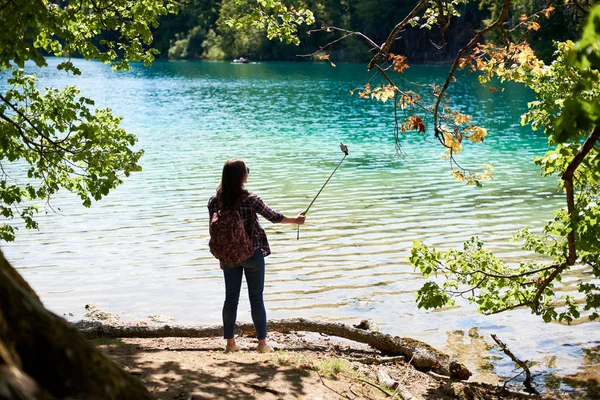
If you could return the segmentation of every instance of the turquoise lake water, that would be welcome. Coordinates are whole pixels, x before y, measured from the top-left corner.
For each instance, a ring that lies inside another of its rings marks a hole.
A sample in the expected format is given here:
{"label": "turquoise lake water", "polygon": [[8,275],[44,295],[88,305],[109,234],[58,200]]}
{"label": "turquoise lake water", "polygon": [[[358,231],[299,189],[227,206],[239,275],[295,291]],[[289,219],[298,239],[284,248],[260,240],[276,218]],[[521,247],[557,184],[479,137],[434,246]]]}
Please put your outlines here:
{"label": "turquoise lake water", "polygon": [[[476,234],[501,258],[514,263],[531,256],[508,238],[525,225],[538,231],[564,202],[555,178],[542,178],[532,159],[546,153],[546,136],[518,124],[532,94],[514,85],[492,94],[470,77],[453,84],[450,94],[458,109],[473,116],[474,122],[489,129],[484,144],[466,145],[458,160],[472,168],[488,162],[495,166],[494,179],[478,189],[451,179],[448,162],[440,158],[442,148],[430,135],[407,134],[401,138],[403,156],[395,154],[392,105],[360,99],[347,93],[370,79],[364,65],[283,63],[246,64],[175,62],[158,62],[148,68],[135,64],[129,73],[117,73],[101,63],[77,61],[84,74],[76,78],[50,68],[37,71],[43,86],[61,87],[74,83],[100,107],[110,107],[125,118],[122,125],[139,137],[138,147],[144,149],[143,168],[103,200],[86,209],[72,194],[62,193],[51,203],[60,212],[39,213],[40,231],[19,231],[16,242],[2,245],[6,256],[33,286],[49,309],[75,320],[83,317],[85,304],[93,303],[103,310],[119,314],[123,321],[139,321],[157,315],[173,324],[199,325],[220,323],[224,286],[220,269],[208,251],[208,216],[205,204],[219,182],[222,165],[230,157],[243,157],[252,171],[247,187],[261,196],[272,207],[291,216],[305,209],[340,159],[339,142],[347,144],[351,153],[313,206],[297,241],[295,226],[271,224],[263,220],[273,252],[268,258],[265,297],[269,319],[304,317],[352,323],[371,318],[386,333],[420,339],[458,357],[486,380],[488,370],[510,377],[514,366],[496,351],[485,348],[494,332],[518,355],[541,363],[538,368],[561,377],[598,373],[593,360],[600,346],[597,322],[570,327],[546,323],[522,309],[485,318],[466,304],[438,311],[419,310],[414,300],[415,292],[425,281],[406,260],[414,239],[442,249],[458,246]],[[415,83],[443,82],[447,68],[439,66],[412,66],[405,74]],[[238,319],[250,322],[249,303],[243,292]],[[547,381],[573,391],[577,382],[565,384],[551,378]],[[583,277],[576,271],[565,280],[568,287]]]}

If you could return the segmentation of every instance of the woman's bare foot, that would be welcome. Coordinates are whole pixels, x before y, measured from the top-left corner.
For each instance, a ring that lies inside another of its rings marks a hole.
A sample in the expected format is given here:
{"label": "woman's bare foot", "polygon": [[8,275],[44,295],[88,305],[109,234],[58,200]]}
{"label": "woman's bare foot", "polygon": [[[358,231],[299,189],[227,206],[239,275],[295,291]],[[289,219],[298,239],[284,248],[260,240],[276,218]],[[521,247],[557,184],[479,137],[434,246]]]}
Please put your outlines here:
{"label": "woman's bare foot", "polygon": [[236,345],[235,338],[231,339],[226,339],[227,341],[225,351],[225,353],[235,352],[240,351],[240,350],[239,346]]}
{"label": "woman's bare foot", "polygon": [[266,340],[258,340],[258,345],[256,349],[257,352],[262,353],[269,353],[274,351],[273,348],[266,343]]}

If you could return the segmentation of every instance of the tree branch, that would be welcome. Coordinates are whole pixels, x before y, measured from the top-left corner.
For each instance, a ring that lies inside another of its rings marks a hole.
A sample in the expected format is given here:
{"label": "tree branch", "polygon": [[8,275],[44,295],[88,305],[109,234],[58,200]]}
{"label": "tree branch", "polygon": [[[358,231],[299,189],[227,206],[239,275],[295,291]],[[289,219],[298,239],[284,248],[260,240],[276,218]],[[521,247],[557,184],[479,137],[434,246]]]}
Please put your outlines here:
{"label": "tree branch", "polygon": [[566,193],[567,207],[571,224],[571,229],[567,235],[568,253],[567,259],[568,265],[572,265],[575,263],[577,256],[575,238],[575,220],[574,216],[575,210],[574,196],[573,179],[575,171],[592,149],[600,137],[600,126],[597,126],[583,144],[571,162],[567,167],[561,178],[564,181]]}
{"label": "tree branch", "polygon": [[545,289],[556,277],[560,273],[570,266],[575,264],[577,257],[575,235],[575,231],[576,227],[574,215],[575,211],[573,181],[574,173],[581,163],[592,149],[600,137],[600,127],[597,126],[583,144],[561,177],[565,185],[568,214],[571,222],[571,229],[567,235],[567,241],[568,249],[567,260],[560,265],[557,269],[550,274],[538,288],[534,301],[534,307],[537,312],[539,299]]}
{"label": "tree branch", "polygon": [[579,151],[575,156],[561,177],[563,180],[574,175],[575,170],[576,170],[583,160],[592,149],[600,137],[600,126],[596,126],[584,143],[581,147]]}
{"label": "tree branch", "polygon": [[379,46],[371,39],[367,36],[361,32],[356,31],[352,31],[345,29],[333,26],[327,26],[318,30],[312,30],[308,32],[313,32],[330,29],[359,36],[366,40],[371,46],[379,50]]}
{"label": "tree branch", "polygon": [[[445,140],[443,136],[439,136],[438,139],[441,144],[447,149],[449,149],[449,156],[451,169],[453,164],[467,173],[467,169],[463,168],[456,160],[453,154],[451,146],[446,145]],[[394,87],[396,91],[403,95],[408,95],[408,94],[399,89],[389,76],[386,71],[379,65],[375,63],[375,67],[384,78],[386,80]],[[395,131],[396,147],[397,151],[400,148],[398,131],[397,108],[397,100],[395,96],[394,101],[394,111]],[[414,104],[421,108],[425,113],[429,114],[433,114],[433,112],[430,108],[423,105],[419,102],[415,100]],[[444,121],[448,122],[448,118],[442,117]]]}
{"label": "tree branch", "polygon": [[527,392],[534,394],[539,394],[537,390],[531,385],[532,381],[532,377],[529,368],[526,363],[517,358],[508,348],[505,343],[502,342],[495,334],[491,334],[491,336],[495,342],[499,345],[501,350],[508,356],[525,371],[526,377],[524,384],[526,388]]}
{"label": "tree branch", "polygon": [[354,34],[358,34],[355,32],[350,32],[345,35],[341,36],[341,37],[326,44],[322,46],[318,49],[312,53],[308,54],[302,54],[296,56],[300,57],[308,57],[312,56],[336,43]]}
{"label": "tree branch", "polygon": [[54,146],[66,152],[71,154],[75,154],[74,152],[68,149],[62,147],[62,146],[40,131],[30,119],[15,106],[7,100],[4,96],[0,94],[0,99],[28,123],[35,132]]}
{"label": "tree branch", "polygon": [[518,274],[506,275],[491,273],[481,269],[477,269],[471,270],[467,273],[463,273],[459,271],[453,271],[446,267],[444,267],[439,264],[440,266],[432,265],[436,270],[445,273],[445,270],[451,273],[455,273],[462,276],[469,276],[473,275],[477,273],[481,273],[487,277],[505,279],[510,279],[529,276],[534,274],[548,270],[559,268],[561,264],[555,264],[548,266],[529,271],[527,271]]}
{"label": "tree branch", "polygon": [[439,136],[437,123],[439,106],[459,64],[459,62],[463,54],[479,42],[483,35],[499,26],[501,26],[507,15],[511,4],[511,0],[503,0],[503,4],[501,12],[498,18],[492,24],[478,32],[467,45],[460,49],[455,58],[450,71],[438,96],[435,106],[434,113],[434,128],[436,137]]}
{"label": "tree branch", "polygon": [[540,285],[539,283],[533,302],[534,310],[537,314],[539,306],[539,300],[543,292],[547,287],[556,277],[559,274],[567,268],[570,265],[567,260],[558,266]]}
{"label": "tree branch", "polygon": [[503,279],[511,279],[515,278],[528,276],[533,274],[560,267],[560,264],[553,264],[553,265],[545,267],[530,271],[527,271],[519,274],[509,275],[501,275],[490,273],[484,271],[479,269],[475,270],[471,273],[467,274],[470,275],[476,273],[481,273],[486,276],[491,277]]}
{"label": "tree branch", "polygon": [[382,54],[387,54],[390,48],[396,34],[408,24],[411,19],[415,17],[419,10],[427,4],[428,0],[420,0],[419,2],[407,16],[399,23],[394,27],[388,36],[385,42],[380,46],[375,46],[380,49],[371,60],[368,65],[369,72],[377,62],[379,58]]}
{"label": "tree branch", "polygon": [[[384,69],[380,67],[380,66],[376,64],[375,67],[382,75],[395,89],[395,90],[401,94],[405,95],[406,93],[399,89],[397,86],[391,79]],[[431,113],[431,110],[421,104],[418,101],[413,104],[415,104],[420,108],[427,113]]]}
{"label": "tree branch", "polygon": [[0,7],[0,11],[2,10],[8,6],[14,1],[12,0],[7,0],[7,2],[1,6]]}
{"label": "tree branch", "polygon": [[587,15],[588,13],[589,15],[589,9],[587,9],[577,0],[573,0],[573,2],[578,9],[583,13]]}
{"label": "tree branch", "polygon": [[514,304],[510,306],[504,307],[492,312],[486,313],[483,315],[493,315],[510,310],[525,306],[529,306],[531,304],[528,302],[519,302],[521,303]]}

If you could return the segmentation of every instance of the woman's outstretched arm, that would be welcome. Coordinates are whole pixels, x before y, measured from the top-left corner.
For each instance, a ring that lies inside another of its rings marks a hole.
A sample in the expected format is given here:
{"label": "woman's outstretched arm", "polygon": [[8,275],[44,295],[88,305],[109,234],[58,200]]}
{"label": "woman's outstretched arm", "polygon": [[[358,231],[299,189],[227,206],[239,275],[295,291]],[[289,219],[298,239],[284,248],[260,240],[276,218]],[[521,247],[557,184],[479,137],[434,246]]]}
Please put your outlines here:
{"label": "woman's outstretched arm", "polygon": [[303,225],[306,217],[301,213],[294,217],[290,217],[284,216],[280,223],[289,224]]}
{"label": "woman's outstretched arm", "polygon": [[294,224],[299,225],[304,224],[306,218],[301,212],[295,217],[288,217],[280,213],[275,211],[265,204],[263,200],[259,197],[254,195],[252,199],[253,203],[253,208],[255,212],[261,215],[268,220],[274,223]]}

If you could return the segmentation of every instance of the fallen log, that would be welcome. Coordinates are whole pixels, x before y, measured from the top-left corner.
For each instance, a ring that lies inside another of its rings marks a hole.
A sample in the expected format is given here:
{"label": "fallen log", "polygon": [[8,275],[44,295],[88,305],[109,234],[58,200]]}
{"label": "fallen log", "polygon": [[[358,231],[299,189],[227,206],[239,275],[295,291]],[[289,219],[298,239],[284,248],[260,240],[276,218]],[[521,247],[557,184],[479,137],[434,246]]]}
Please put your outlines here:
{"label": "fallen log", "polygon": [[[269,322],[269,330],[281,332],[303,331],[319,333],[343,338],[366,344],[389,355],[403,355],[419,370],[430,371],[456,379],[467,380],[472,374],[465,366],[453,360],[446,354],[421,341],[409,338],[394,337],[388,334],[359,329],[339,323],[296,318],[292,319],[274,320]],[[85,336],[90,339],[101,338],[144,338],[177,337],[200,338],[222,336],[222,326],[194,327],[164,325],[160,326],[114,326],[93,322],[84,321],[73,324]],[[254,333],[254,326],[250,323],[241,323],[236,326],[236,333],[250,335]]]}
{"label": "fallen log", "polygon": [[[379,365],[383,364],[394,363],[407,360],[404,356],[382,357],[351,357],[343,355],[336,355],[349,361],[352,361],[367,365]],[[445,379],[451,379],[447,376],[443,376]]]}

